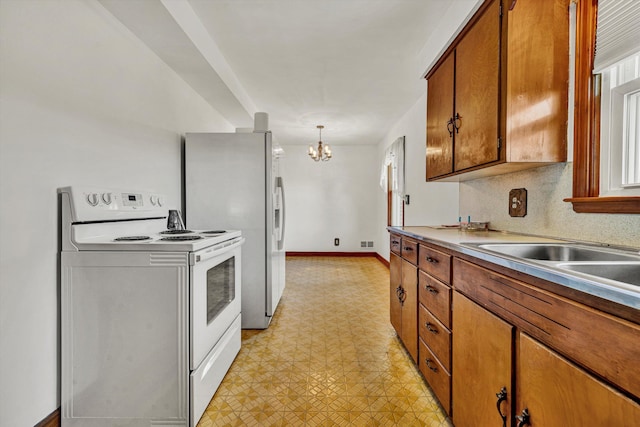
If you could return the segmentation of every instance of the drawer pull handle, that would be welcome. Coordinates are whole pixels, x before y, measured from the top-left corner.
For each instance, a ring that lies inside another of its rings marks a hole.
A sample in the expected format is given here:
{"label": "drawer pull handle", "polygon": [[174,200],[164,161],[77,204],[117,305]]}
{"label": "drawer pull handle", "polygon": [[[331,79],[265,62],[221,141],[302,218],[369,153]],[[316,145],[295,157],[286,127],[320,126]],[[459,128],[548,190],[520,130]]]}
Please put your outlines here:
{"label": "drawer pull handle", "polygon": [[434,362],[429,358],[428,357],[425,361],[426,364],[429,369],[434,372],[438,372],[438,371],[437,367],[432,364]]}
{"label": "drawer pull handle", "polygon": [[435,328],[434,328],[432,323],[428,322],[425,325],[428,331],[434,334],[438,334],[440,332]]}
{"label": "drawer pull handle", "polygon": [[524,427],[525,425],[529,425],[530,427],[530,416],[526,407],[519,416],[516,416],[516,418],[519,422],[517,426],[518,427]]}
{"label": "drawer pull handle", "polygon": [[398,241],[394,240],[393,242],[392,240],[392,245],[398,245],[401,243]]}
{"label": "drawer pull handle", "polygon": [[425,259],[427,262],[432,263],[438,263],[438,260],[429,256],[428,255]]}
{"label": "drawer pull handle", "polygon": [[439,291],[435,288],[429,285],[425,285],[425,290],[433,294],[438,294]]}
{"label": "drawer pull handle", "polygon": [[413,251],[413,248],[411,247],[405,246],[403,249],[406,251]]}
{"label": "drawer pull handle", "polygon": [[499,414],[503,421],[503,427],[506,427],[506,422],[507,416],[502,413],[501,408],[501,404],[502,402],[507,400],[507,391],[506,387],[502,387],[502,388],[499,393],[496,394],[497,398],[498,398],[497,403],[497,409]]}

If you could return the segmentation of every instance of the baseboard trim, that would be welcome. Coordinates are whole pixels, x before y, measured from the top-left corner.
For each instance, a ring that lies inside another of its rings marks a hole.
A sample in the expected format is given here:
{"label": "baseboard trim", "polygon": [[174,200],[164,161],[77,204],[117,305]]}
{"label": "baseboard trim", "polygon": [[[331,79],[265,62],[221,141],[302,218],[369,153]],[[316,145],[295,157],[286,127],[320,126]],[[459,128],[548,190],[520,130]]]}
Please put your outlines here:
{"label": "baseboard trim", "polygon": [[390,268],[390,264],[389,261],[382,257],[379,253],[375,253],[375,257],[383,264],[388,268]]}
{"label": "baseboard trim", "polygon": [[60,408],[58,408],[55,410],[41,421],[34,426],[35,427],[59,427],[61,423],[60,414]]}
{"label": "baseboard trim", "polygon": [[299,252],[287,251],[286,256],[297,257],[295,256],[304,257],[322,256],[329,257],[374,257],[387,267],[389,267],[389,262],[376,252]]}

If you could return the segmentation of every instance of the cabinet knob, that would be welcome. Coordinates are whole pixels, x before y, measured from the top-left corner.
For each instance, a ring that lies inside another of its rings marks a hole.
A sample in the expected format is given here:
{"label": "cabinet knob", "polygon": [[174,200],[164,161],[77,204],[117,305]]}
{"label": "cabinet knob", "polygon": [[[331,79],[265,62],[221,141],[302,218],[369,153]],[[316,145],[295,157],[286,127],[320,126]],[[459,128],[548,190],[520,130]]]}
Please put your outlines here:
{"label": "cabinet knob", "polygon": [[530,422],[530,415],[527,408],[524,408],[520,416],[516,416],[517,421],[518,419],[518,423],[517,427],[523,427],[526,425],[531,425]]}
{"label": "cabinet knob", "polygon": [[497,403],[497,409],[499,414],[503,421],[503,427],[506,427],[506,423],[507,415],[503,414],[501,410],[501,404],[502,402],[507,400],[507,391],[506,387],[502,387],[502,388],[499,393],[495,393],[498,399],[496,405]]}

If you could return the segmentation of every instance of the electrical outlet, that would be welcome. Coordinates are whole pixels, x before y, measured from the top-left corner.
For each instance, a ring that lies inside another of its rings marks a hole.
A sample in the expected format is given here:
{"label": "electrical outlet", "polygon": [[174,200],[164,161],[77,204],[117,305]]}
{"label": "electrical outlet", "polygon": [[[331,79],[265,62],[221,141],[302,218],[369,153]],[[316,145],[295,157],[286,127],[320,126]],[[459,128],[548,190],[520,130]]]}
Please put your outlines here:
{"label": "electrical outlet", "polygon": [[509,215],[512,217],[522,217],[526,216],[527,212],[527,190],[524,188],[517,189],[512,189],[509,193]]}
{"label": "electrical outlet", "polygon": [[334,246],[339,246],[340,242],[339,238],[334,238]]}

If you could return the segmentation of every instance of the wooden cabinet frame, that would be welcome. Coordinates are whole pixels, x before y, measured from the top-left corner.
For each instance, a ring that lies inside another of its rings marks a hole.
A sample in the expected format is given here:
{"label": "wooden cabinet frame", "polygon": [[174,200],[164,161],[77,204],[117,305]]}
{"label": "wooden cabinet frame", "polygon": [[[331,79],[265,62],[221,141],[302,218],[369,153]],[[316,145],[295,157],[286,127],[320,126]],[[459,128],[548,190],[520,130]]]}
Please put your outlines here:
{"label": "wooden cabinet frame", "polygon": [[575,77],[574,150],[573,181],[573,197],[563,200],[573,204],[573,211],[580,213],[640,213],[640,197],[600,197],[599,185],[600,177],[600,103],[599,80],[592,74],[594,57],[597,13],[598,0],[573,0],[576,4],[576,48]]}

